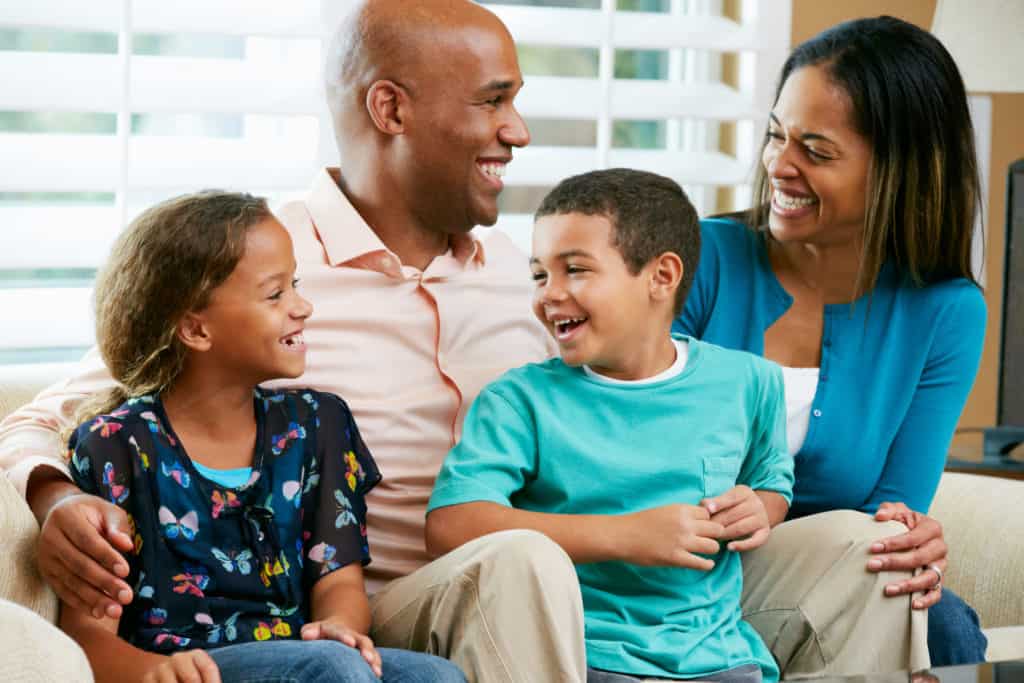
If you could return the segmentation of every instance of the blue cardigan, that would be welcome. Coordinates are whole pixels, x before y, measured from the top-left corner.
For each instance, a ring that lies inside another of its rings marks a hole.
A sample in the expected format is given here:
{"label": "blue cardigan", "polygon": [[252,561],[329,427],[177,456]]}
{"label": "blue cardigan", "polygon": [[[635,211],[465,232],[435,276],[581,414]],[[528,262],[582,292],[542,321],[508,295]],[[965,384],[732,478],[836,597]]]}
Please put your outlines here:
{"label": "blue cardigan", "polygon": [[[806,439],[795,460],[795,486],[790,518],[833,509],[854,509],[872,513],[882,501],[902,502],[917,511],[926,512],[937,488],[952,436],[978,369],[985,331],[986,309],[982,291],[963,278],[918,288],[887,263],[872,293],[851,304],[825,305],[819,380]],[[763,236],[727,218],[702,220],[702,249],[693,287],[672,330],[720,345],[763,355],[764,331],[793,304],[771,269]]]}

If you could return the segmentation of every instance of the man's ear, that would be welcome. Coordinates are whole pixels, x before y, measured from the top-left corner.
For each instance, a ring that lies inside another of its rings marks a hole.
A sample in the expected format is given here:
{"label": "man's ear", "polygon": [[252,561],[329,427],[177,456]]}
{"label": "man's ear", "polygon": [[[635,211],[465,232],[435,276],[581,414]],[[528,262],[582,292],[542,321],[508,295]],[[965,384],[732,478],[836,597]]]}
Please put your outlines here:
{"label": "man's ear", "polygon": [[407,111],[409,101],[408,94],[402,86],[390,80],[378,80],[371,84],[366,94],[366,107],[371,119],[378,130],[387,135],[399,135],[405,132],[405,126],[404,117]]}
{"label": "man's ear", "polygon": [[657,301],[667,300],[672,304],[684,273],[684,266],[680,257],[672,252],[665,252],[655,258],[650,267],[650,293],[652,300]]}
{"label": "man's ear", "polygon": [[209,331],[201,314],[190,312],[185,314],[177,326],[176,335],[181,343],[191,350],[202,352],[209,350],[212,345],[212,339]]}

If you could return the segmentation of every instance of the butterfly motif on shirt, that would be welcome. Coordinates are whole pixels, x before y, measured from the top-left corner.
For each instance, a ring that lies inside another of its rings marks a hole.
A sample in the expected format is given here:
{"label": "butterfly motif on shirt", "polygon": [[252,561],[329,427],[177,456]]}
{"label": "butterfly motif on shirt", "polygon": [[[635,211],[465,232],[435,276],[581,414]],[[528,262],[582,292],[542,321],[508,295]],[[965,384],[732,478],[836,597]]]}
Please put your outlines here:
{"label": "butterfly motif on shirt", "polygon": [[284,451],[288,449],[290,443],[294,441],[306,438],[306,431],[304,427],[295,422],[290,422],[287,431],[283,434],[272,436],[272,453],[276,456],[281,455]]}
{"label": "butterfly motif on shirt", "polygon": [[260,641],[268,640],[272,637],[277,638],[289,638],[292,634],[291,625],[279,618],[276,618],[269,624],[260,621],[254,631],[254,636],[255,640]]}
{"label": "butterfly motif on shirt", "polygon": [[175,462],[170,466],[165,462],[161,464],[161,468],[164,475],[171,478],[185,489],[190,488],[191,478],[189,473],[180,462]]}
{"label": "butterfly motif on shirt", "polygon": [[[119,431],[124,426],[119,422],[109,422],[106,416],[97,416],[88,429],[92,433],[99,431],[100,438],[108,438]],[[116,417],[112,413],[110,417]],[[125,413],[128,411],[122,411]]]}
{"label": "butterfly motif on shirt", "polygon": [[252,566],[251,562],[253,555],[252,550],[246,549],[237,552],[233,551],[225,552],[215,547],[210,549],[214,556],[227,572],[231,573],[237,570],[240,575],[249,575],[252,570]]}
{"label": "butterfly motif on shirt", "polygon": [[198,567],[186,565],[183,572],[171,577],[174,583],[173,592],[181,594],[187,593],[198,597],[205,597],[203,591],[209,583],[210,579],[206,572],[202,567]]}
{"label": "butterfly motif on shirt", "polygon": [[295,614],[298,610],[300,606],[296,605],[289,608],[282,608],[270,602],[266,602],[268,613],[272,616],[285,617],[289,617]]}
{"label": "butterfly motif on shirt", "polygon": [[153,641],[155,645],[159,646],[164,644],[168,644],[178,648],[185,648],[190,644],[191,640],[190,638],[184,637],[169,633],[161,633],[156,635]]}
{"label": "butterfly motif on shirt", "polygon": [[341,567],[340,563],[334,561],[337,551],[333,545],[322,542],[315,545],[309,550],[308,555],[309,559],[322,564],[320,575],[326,574]]}
{"label": "butterfly motif on shirt", "polygon": [[129,489],[124,485],[117,482],[118,478],[112,463],[108,461],[104,464],[103,482],[109,489],[109,496],[110,501],[116,504],[122,503],[129,496]]}
{"label": "butterfly motif on shirt", "polygon": [[352,451],[348,451],[343,457],[346,464],[346,479],[352,492],[356,490],[357,482],[362,482],[365,478],[365,473],[361,465]]}
{"label": "butterfly motif on shirt", "polygon": [[214,490],[211,496],[212,507],[211,512],[212,519],[217,519],[225,508],[236,508],[241,506],[241,502],[233,491],[226,491]]}
{"label": "butterfly motif on shirt", "polygon": [[317,460],[314,459],[311,464],[308,473],[303,469],[301,477],[303,484],[303,494],[309,493],[314,488],[319,485],[320,475],[317,469]]}
{"label": "butterfly motif on shirt", "polygon": [[176,446],[176,440],[164,428],[159,418],[151,411],[144,411],[138,415],[145,420],[151,433],[161,436],[172,446]]}
{"label": "butterfly motif on shirt", "polygon": [[146,599],[151,599],[154,595],[154,591],[153,587],[149,585],[145,585],[145,581],[146,575],[144,571],[140,571],[139,577],[134,588],[135,593],[141,598]]}
{"label": "butterfly motif on shirt", "polygon": [[289,563],[282,553],[279,557],[275,559],[273,563],[266,561],[262,565],[260,573],[260,578],[266,587],[270,586],[272,577],[278,575],[287,574],[290,567]]}
{"label": "butterfly motif on shirt", "polygon": [[301,496],[299,495],[302,485],[300,481],[290,480],[283,483],[282,488],[282,493],[286,499],[294,504],[295,508],[299,509],[301,502]]}
{"label": "butterfly motif on shirt", "polygon": [[193,541],[196,537],[199,529],[198,516],[195,510],[191,510],[179,519],[165,506],[160,506],[158,513],[159,521],[163,527],[165,537],[169,539],[175,539],[181,537],[188,541]]}
{"label": "butterfly motif on shirt", "polygon": [[209,614],[203,613],[197,613],[193,616],[196,622],[205,626],[208,628],[207,643],[218,643],[223,639],[228,642],[236,641],[237,637],[237,629],[236,624],[241,612],[236,612],[229,617],[223,624],[215,624]]}
{"label": "butterfly motif on shirt", "polygon": [[70,452],[70,461],[80,476],[84,478],[88,477],[91,470],[91,460],[88,455],[80,454],[78,450],[76,449]]}
{"label": "butterfly motif on shirt", "polygon": [[337,516],[335,522],[335,527],[338,528],[358,523],[352,509],[351,503],[345,494],[340,490],[335,489],[334,496],[337,502],[336,509]]}
{"label": "butterfly motif on shirt", "polygon": [[141,450],[134,436],[129,437],[129,444],[133,446],[138,456],[144,470],[148,470],[150,466],[149,456]]}
{"label": "butterfly motif on shirt", "polygon": [[165,623],[167,619],[167,611],[164,609],[155,607],[147,610],[143,613],[143,620],[150,625],[161,625]]}

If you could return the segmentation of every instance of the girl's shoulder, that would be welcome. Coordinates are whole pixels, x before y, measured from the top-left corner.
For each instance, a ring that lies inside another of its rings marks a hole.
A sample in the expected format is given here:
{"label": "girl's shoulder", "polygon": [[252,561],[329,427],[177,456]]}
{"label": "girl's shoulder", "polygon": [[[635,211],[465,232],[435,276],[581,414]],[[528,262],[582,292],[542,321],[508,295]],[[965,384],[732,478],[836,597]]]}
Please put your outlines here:
{"label": "girl's shoulder", "polygon": [[338,395],[328,392],[318,391],[311,388],[271,389],[258,386],[253,394],[268,420],[278,418],[293,422],[303,423],[312,420],[316,421],[325,416],[335,419],[339,416],[347,418],[352,414],[347,403]]}
{"label": "girl's shoulder", "polygon": [[159,420],[154,411],[156,398],[150,394],[128,399],[116,408],[108,412],[97,415],[79,425],[72,434],[72,443],[81,443],[85,441],[99,439],[110,439],[116,435],[121,435],[129,427],[134,424]]}

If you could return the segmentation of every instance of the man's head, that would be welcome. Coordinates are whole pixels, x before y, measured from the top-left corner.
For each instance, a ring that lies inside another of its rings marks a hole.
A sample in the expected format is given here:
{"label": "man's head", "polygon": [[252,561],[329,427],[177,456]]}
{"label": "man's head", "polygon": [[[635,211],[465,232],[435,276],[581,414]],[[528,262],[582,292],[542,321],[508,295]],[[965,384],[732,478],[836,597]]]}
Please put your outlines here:
{"label": "man's head", "polygon": [[500,20],[489,11],[466,0],[366,0],[342,25],[330,50],[325,71],[328,101],[332,113],[344,181],[372,184],[408,206],[409,220],[435,231],[459,234],[479,224],[492,225],[497,219],[497,197],[503,186],[501,178],[515,148],[529,143],[527,128],[512,103],[523,83],[512,38]]}
{"label": "man's head", "polygon": [[656,174],[628,169],[611,169],[566,178],[547,195],[536,212],[531,263],[537,287],[534,311],[559,343],[563,357],[570,364],[603,362],[615,365],[614,356],[627,353],[644,336],[663,337],[685,301],[699,257],[700,239],[697,213],[677,182]]}

